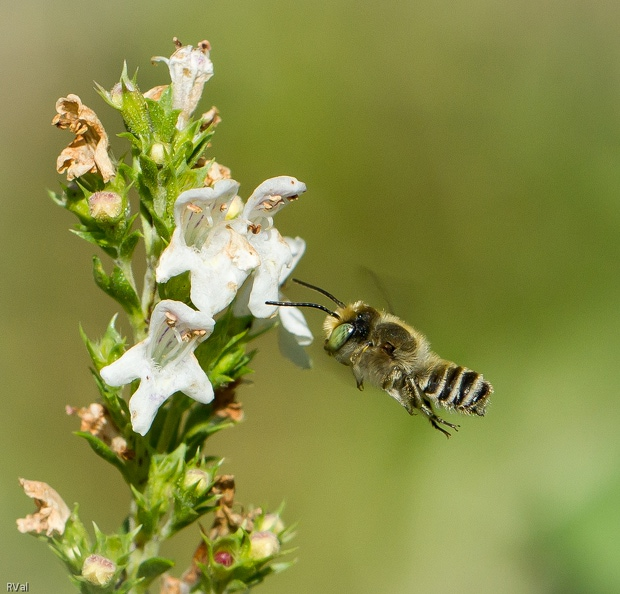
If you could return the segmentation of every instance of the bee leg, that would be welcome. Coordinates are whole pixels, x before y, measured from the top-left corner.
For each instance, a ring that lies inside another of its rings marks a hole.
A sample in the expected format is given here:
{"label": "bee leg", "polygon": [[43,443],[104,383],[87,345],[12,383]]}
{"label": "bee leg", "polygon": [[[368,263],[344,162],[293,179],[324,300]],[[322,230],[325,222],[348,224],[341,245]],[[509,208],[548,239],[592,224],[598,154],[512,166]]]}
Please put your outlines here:
{"label": "bee leg", "polygon": [[402,405],[410,415],[416,415],[415,411],[420,408],[419,405],[420,399],[417,393],[417,389],[408,379],[404,371],[399,366],[394,366],[383,380],[382,389]]}
{"label": "bee leg", "polygon": [[439,417],[433,410],[431,402],[423,395],[416,384],[411,378],[407,378],[407,385],[412,396],[412,404],[426,416],[433,427],[443,433],[448,439],[452,435],[440,425],[448,426],[458,432],[459,426],[448,422]]}
{"label": "bee leg", "polygon": [[430,402],[424,397],[424,402],[420,409],[427,417],[434,428],[438,430],[444,434],[448,438],[452,437],[448,431],[440,426],[443,425],[451,428],[458,432],[459,425],[453,424],[446,421],[435,414],[433,410]]}
{"label": "bee leg", "polygon": [[372,346],[372,342],[367,342],[360,348],[351,356],[351,365],[354,376],[356,380],[358,390],[362,391],[364,390],[363,379],[363,372],[358,364],[362,356],[367,349]]}

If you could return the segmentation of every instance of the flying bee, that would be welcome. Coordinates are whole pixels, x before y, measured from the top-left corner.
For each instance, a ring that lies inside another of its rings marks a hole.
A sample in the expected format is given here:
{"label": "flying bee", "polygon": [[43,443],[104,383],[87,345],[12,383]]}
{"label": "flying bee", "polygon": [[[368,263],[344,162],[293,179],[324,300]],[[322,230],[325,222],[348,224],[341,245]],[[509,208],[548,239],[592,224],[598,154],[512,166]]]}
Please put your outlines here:
{"label": "flying bee", "polygon": [[365,382],[383,390],[396,400],[412,415],[418,410],[427,417],[433,427],[450,437],[450,433],[444,427],[458,430],[459,426],[446,421],[434,413],[433,405],[464,414],[484,416],[486,405],[493,389],[481,374],[441,358],[432,351],[426,337],[394,315],[376,309],[359,300],[347,305],[323,289],[293,278],[296,283],[316,291],[332,300],[338,307],[333,311],[319,303],[267,301],[269,305],[307,307],[322,310],[328,314],[323,326],[325,334],[324,349],[339,362],[351,368],[359,389],[363,390]]}

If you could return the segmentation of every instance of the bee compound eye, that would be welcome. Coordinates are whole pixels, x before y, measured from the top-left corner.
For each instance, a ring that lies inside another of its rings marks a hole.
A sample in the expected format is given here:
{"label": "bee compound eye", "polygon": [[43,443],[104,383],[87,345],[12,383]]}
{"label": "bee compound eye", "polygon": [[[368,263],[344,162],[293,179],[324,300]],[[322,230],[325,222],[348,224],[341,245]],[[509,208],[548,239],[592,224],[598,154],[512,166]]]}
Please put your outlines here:
{"label": "bee compound eye", "polygon": [[338,351],[344,345],[354,332],[354,325],[349,323],[343,323],[336,327],[331,334],[325,345],[325,350],[332,353]]}

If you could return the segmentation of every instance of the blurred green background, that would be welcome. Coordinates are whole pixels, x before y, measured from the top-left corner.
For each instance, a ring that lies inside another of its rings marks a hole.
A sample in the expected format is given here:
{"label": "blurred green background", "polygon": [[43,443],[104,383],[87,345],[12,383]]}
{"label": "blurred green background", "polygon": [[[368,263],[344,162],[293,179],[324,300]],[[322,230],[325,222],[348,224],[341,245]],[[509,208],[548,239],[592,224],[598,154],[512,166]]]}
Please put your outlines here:
{"label": "blurred green background", "polygon": [[[320,339],[311,347],[315,369],[301,372],[279,356],[274,334],[263,338],[252,384],[240,390],[247,422],[212,438],[210,452],[226,456],[225,471],[236,474],[239,500],[274,507],[286,500],[285,520],[298,522],[298,565],[258,588],[266,593],[603,593],[620,591],[620,448],[617,380],[620,354],[620,7],[616,2],[451,0],[408,2],[326,1],[76,2],[57,1],[6,4],[1,25],[3,109],[0,290],[4,323],[0,376],[2,380],[0,582],[29,581],[32,593],[72,592],[63,568],[45,545],[15,530],[15,520],[34,508],[17,485],[17,476],[50,482],[69,504],[79,501],[82,518],[112,532],[122,520],[128,497],[120,478],[71,433],[77,421],[64,415],[64,404],[85,405],[95,398],[77,322],[93,337],[101,333],[116,308],[91,283],[91,247],[66,231],[75,221],[46,198],[46,188],[58,188],[54,159],[72,137],[51,127],[56,98],[74,92],[96,111],[110,132],[121,132],[117,117],[93,91],[93,80],[109,88],[118,80],[124,59],[144,90],[169,81],[166,67],[149,65],[151,55],[171,55],[173,34],[187,44],[210,39],[216,74],[206,87],[202,107],[219,106],[222,117],[210,154],[231,168],[245,198],[264,178],[289,173],[308,183],[308,194],[277,217],[282,234],[304,236],[309,248],[296,273],[347,300],[365,299],[382,307],[382,297],[363,266],[378,273],[391,294],[397,313],[426,333],[439,354],[484,373],[496,390],[486,419],[461,419],[462,430],[449,441],[379,391],[358,392],[348,370],[323,355]],[[190,528],[166,549],[184,567],[198,539]],[[320,334],[321,313],[308,311],[309,324]],[[296,286],[287,293],[293,299],[315,298]]]}

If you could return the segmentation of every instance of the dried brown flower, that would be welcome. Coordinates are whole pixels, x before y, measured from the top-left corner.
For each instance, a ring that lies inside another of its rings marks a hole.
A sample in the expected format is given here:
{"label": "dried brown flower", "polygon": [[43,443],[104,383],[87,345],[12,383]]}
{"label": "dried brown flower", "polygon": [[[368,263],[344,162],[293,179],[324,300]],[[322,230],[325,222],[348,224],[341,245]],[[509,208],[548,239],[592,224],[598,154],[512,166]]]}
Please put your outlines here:
{"label": "dried brown flower", "polygon": [[39,481],[32,481],[20,478],[19,481],[27,496],[33,498],[39,511],[17,520],[17,526],[19,531],[23,533],[32,532],[39,534],[44,531],[49,538],[55,530],[61,536],[64,532],[66,523],[70,516],[70,510],[58,493],[47,484]]}
{"label": "dried brown flower", "polygon": [[214,512],[214,521],[208,536],[212,540],[225,536],[234,532],[240,527],[249,532],[253,530],[255,518],[263,513],[260,507],[245,513],[233,511],[235,488],[234,475],[222,475],[217,477],[214,485],[211,491],[216,495],[220,495],[217,508]]}
{"label": "dried brown flower", "polygon": [[235,401],[236,393],[236,388],[239,382],[234,382],[216,390],[214,400],[212,405],[214,415],[223,419],[227,418],[234,422],[242,422],[244,414],[241,403]]}
{"label": "dried brown flower", "polygon": [[66,406],[65,410],[68,415],[77,415],[81,420],[80,431],[88,432],[99,438],[114,451],[117,455],[123,459],[128,460],[133,458],[134,454],[133,450],[128,449],[126,440],[120,434],[117,428],[112,421],[107,411],[104,406],[98,403],[93,403],[86,407],[78,408]]}
{"label": "dried brown flower", "polygon": [[[160,581],[160,594],[188,594],[190,590],[190,586],[183,581],[170,575],[164,574]],[[195,583],[197,583],[197,579]]]}
{"label": "dried brown flower", "polygon": [[220,164],[214,161],[211,165],[205,178],[204,182],[205,186],[212,186],[218,181],[222,179],[231,179],[231,170],[227,167]]}
{"label": "dried brown flower", "polygon": [[57,115],[52,119],[52,124],[61,129],[68,129],[76,135],[75,139],[62,151],[57,160],[57,173],[67,172],[67,179],[71,180],[79,177],[89,172],[94,173],[99,172],[105,183],[115,175],[115,169],[108,154],[109,143],[107,134],[102,124],[93,110],[82,104],[81,99],[76,95],[70,94],[66,97],[60,98],[56,104]]}
{"label": "dried brown flower", "polygon": [[212,106],[208,111],[203,113],[200,117],[201,124],[200,129],[202,131],[206,130],[207,128],[211,126],[214,128],[222,121],[219,111],[216,106]]}

